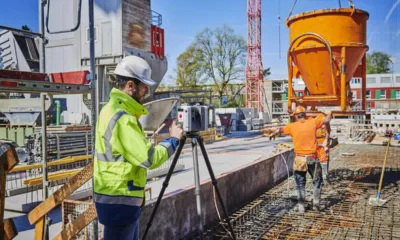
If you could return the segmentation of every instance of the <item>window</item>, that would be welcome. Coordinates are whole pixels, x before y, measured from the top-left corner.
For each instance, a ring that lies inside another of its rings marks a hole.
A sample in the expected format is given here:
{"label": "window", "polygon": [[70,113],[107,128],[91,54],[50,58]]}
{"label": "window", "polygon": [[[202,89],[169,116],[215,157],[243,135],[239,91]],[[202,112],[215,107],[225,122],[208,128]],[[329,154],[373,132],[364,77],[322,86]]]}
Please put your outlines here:
{"label": "window", "polygon": [[386,99],[386,90],[380,90],[380,98],[382,99]]}
{"label": "window", "polygon": [[352,84],[360,84],[361,82],[361,78],[353,78],[351,81]]}
{"label": "window", "polygon": [[371,90],[366,90],[366,98],[369,99],[371,98]]}
{"label": "window", "polygon": [[376,78],[374,77],[369,77],[371,78],[367,78],[366,81],[367,84],[375,84],[376,82]]}
{"label": "window", "polygon": [[396,83],[400,83],[400,76],[396,76]]}
{"label": "window", "polygon": [[400,99],[400,90],[396,90],[396,99]]}
{"label": "window", "polygon": [[391,77],[381,77],[381,83],[391,83]]}
{"label": "window", "polygon": [[[86,42],[88,43],[90,40],[90,34],[89,27],[87,27],[86,30]],[[94,40],[97,41],[98,37],[97,26],[95,26],[94,29],[94,36],[95,34]]]}

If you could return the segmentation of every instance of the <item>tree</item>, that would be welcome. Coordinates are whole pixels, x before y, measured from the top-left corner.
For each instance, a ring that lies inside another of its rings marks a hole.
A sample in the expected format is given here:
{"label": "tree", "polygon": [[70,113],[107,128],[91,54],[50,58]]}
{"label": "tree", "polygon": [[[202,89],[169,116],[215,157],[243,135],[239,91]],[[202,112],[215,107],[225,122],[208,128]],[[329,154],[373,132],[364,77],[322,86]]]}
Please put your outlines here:
{"label": "tree", "polygon": [[176,86],[183,88],[193,88],[197,86],[201,83],[201,74],[200,63],[198,60],[200,56],[198,55],[200,54],[195,47],[191,46],[186,49],[186,51],[182,53],[177,57],[177,61],[176,78]]}
{"label": "tree", "polygon": [[271,74],[270,68],[270,67],[263,70],[263,74],[264,78],[268,78]]}
{"label": "tree", "polygon": [[31,31],[31,29],[26,25],[24,25],[20,28],[23,30],[27,31]]}
{"label": "tree", "polygon": [[375,51],[371,54],[367,54],[367,74],[375,74],[386,73],[390,72],[390,70],[389,66],[391,61],[389,55],[385,53],[381,52],[375,52]]}
{"label": "tree", "polygon": [[215,87],[215,89],[218,94],[220,102],[222,101],[222,96],[227,95],[227,86],[231,83],[237,81],[243,81],[244,77],[244,70],[246,54],[246,43],[243,37],[236,35],[233,29],[225,25],[225,26],[213,30],[206,28],[197,35],[194,41],[189,48],[192,52],[194,50],[193,59],[196,65],[196,75],[201,78],[201,81],[210,81]]}

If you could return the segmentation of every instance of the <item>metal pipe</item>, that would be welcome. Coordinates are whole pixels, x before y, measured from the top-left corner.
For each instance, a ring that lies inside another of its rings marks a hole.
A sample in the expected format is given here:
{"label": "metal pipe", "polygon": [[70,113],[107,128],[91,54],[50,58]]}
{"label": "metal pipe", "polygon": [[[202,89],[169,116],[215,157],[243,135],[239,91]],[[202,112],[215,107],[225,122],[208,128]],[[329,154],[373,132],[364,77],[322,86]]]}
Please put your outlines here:
{"label": "metal pipe", "polygon": [[290,49],[289,48],[288,57],[288,99],[287,97],[288,104],[288,112],[291,112],[292,108],[292,99],[291,99],[293,94],[292,89],[292,85],[293,71],[292,58],[290,53]]}
{"label": "metal pipe", "polygon": [[196,138],[192,138],[192,145],[193,165],[194,171],[195,191],[196,201],[197,215],[197,219],[198,219],[200,239],[204,239],[204,235],[203,222],[201,206],[201,194],[200,177],[198,159],[197,144],[197,140]]}
{"label": "metal pipe", "polygon": [[[42,191],[43,201],[48,198],[48,184],[47,163],[47,132],[46,111],[46,94],[42,92],[41,97],[41,103],[42,101],[41,107],[42,107],[41,111],[42,129],[41,128],[42,134],[42,163],[43,183],[43,187]],[[49,227],[47,223],[47,215],[44,216],[45,221],[43,235],[43,239],[47,239]]]}
{"label": "metal pipe", "polygon": [[[91,146],[92,152],[92,158],[94,161],[95,147],[95,131],[98,113],[98,102],[96,102],[97,98],[97,89],[98,85],[96,80],[95,59],[95,46],[94,23],[94,0],[88,0],[89,18],[89,24],[90,46],[90,66],[91,80],[90,84],[91,92],[91,102],[92,106],[91,113],[91,136],[92,140],[91,142],[92,148]],[[93,221],[93,233],[94,239],[98,239],[98,225],[97,221]],[[94,186],[93,177],[92,179],[92,186]]]}
{"label": "metal pipe", "polygon": [[362,60],[362,88],[361,92],[362,106],[362,110],[364,111],[368,110],[366,108],[366,54],[364,54],[364,56]]}
{"label": "metal pipe", "polygon": [[78,10],[77,23],[75,27],[69,30],[53,31],[55,32],[50,31],[49,26],[50,4],[50,0],[46,0],[48,1],[47,13],[46,20],[46,28],[48,33],[51,34],[55,34],[66,33],[75,31],[80,27],[81,19],[81,12],[82,0],[79,0]]}
{"label": "metal pipe", "polygon": [[61,108],[61,104],[59,100],[57,100],[55,101],[56,107],[56,126],[59,126],[60,124],[60,120]]}
{"label": "metal pipe", "polygon": [[45,29],[44,15],[45,11],[45,6],[47,2],[47,0],[41,0],[40,9],[40,24],[41,38],[40,43],[41,41],[40,54],[40,72],[45,73],[46,71],[46,63],[45,50],[46,46]]}
{"label": "metal pipe", "polygon": [[346,110],[347,91],[346,86],[346,47],[342,47],[341,52],[342,61],[341,70],[341,110],[344,111]]}

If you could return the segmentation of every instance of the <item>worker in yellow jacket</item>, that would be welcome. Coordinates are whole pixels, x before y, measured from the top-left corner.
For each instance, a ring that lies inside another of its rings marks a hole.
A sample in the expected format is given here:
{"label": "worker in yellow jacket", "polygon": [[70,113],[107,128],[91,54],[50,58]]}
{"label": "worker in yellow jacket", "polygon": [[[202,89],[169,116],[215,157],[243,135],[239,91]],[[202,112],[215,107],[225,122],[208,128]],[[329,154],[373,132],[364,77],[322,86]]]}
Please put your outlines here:
{"label": "worker in yellow jacket", "polygon": [[149,87],[157,83],[151,79],[151,69],[147,62],[141,58],[134,56],[129,56],[122,59],[115,69],[115,78],[112,82],[114,87],[111,92],[109,102],[104,106],[99,115],[96,127],[96,136],[94,166],[94,200],[99,222],[104,225],[104,239],[139,239],[139,218],[141,214],[141,208],[144,204],[147,169],[154,169],[160,166],[173,155],[180,139],[183,135],[183,129],[174,123],[169,130],[170,138],[162,141],[157,146],[153,147],[152,143],[146,139],[145,134],[138,120],[141,115],[149,114],[147,109],[141,104],[149,91]]}

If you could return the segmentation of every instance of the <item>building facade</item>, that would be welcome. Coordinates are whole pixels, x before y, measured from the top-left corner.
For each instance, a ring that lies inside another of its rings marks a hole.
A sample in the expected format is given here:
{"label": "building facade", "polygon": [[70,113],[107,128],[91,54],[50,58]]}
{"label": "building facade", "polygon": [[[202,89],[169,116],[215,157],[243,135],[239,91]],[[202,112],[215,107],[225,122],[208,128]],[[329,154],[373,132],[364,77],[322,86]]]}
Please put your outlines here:
{"label": "building facade", "polygon": [[[136,55],[146,60],[152,68],[152,79],[160,83],[166,73],[168,65],[167,60],[164,56],[164,30],[160,28],[163,16],[151,10],[151,0],[96,0],[94,5],[96,73],[98,84],[98,101],[101,107],[108,101],[111,88],[108,82],[109,77],[120,60],[126,55]],[[72,0],[68,1],[51,1],[49,8],[49,23],[46,27],[52,34],[46,33],[48,40],[46,47],[46,72],[50,73],[89,70],[90,66],[90,54],[88,8],[88,0]],[[63,123],[80,123],[90,116],[90,96],[80,95],[60,95],[53,98],[66,101],[66,109],[61,116]],[[81,1],[81,19],[79,28],[75,31],[64,33],[53,33],[60,31],[71,29],[77,25],[79,4]],[[149,90],[154,93],[159,84]]]}
{"label": "building facade", "polygon": [[[372,124],[378,127],[400,128],[400,117],[399,113],[400,105],[400,73],[390,73],[386,74],[367,74],[367,87],[366,91],[367,99],[367,114],[366,118],[371,121]],[[288,81],[283,79],[281,80],[265,80],[266,91],[266,98],[271,110],[273,118],[281,117],[286,118],[288,114],[287,109],[287,95]],[[355,110],[361,110],[361,78],[353,78],[350,83],[352,91],[352,98],[355,103],[352,109]],[[304,94],[305,84],[301,79],[296,79],[293,86],[296,95],[300,96]]]}
{"label": "building facade", "polygon": [[287,92],[288,86],[288,80],[284,79],[278,79],[274,80],[264,80],[264,86],[266,94],[265,112],[268,112],[273,119],[280,118],[284,119],[288,118]]}

